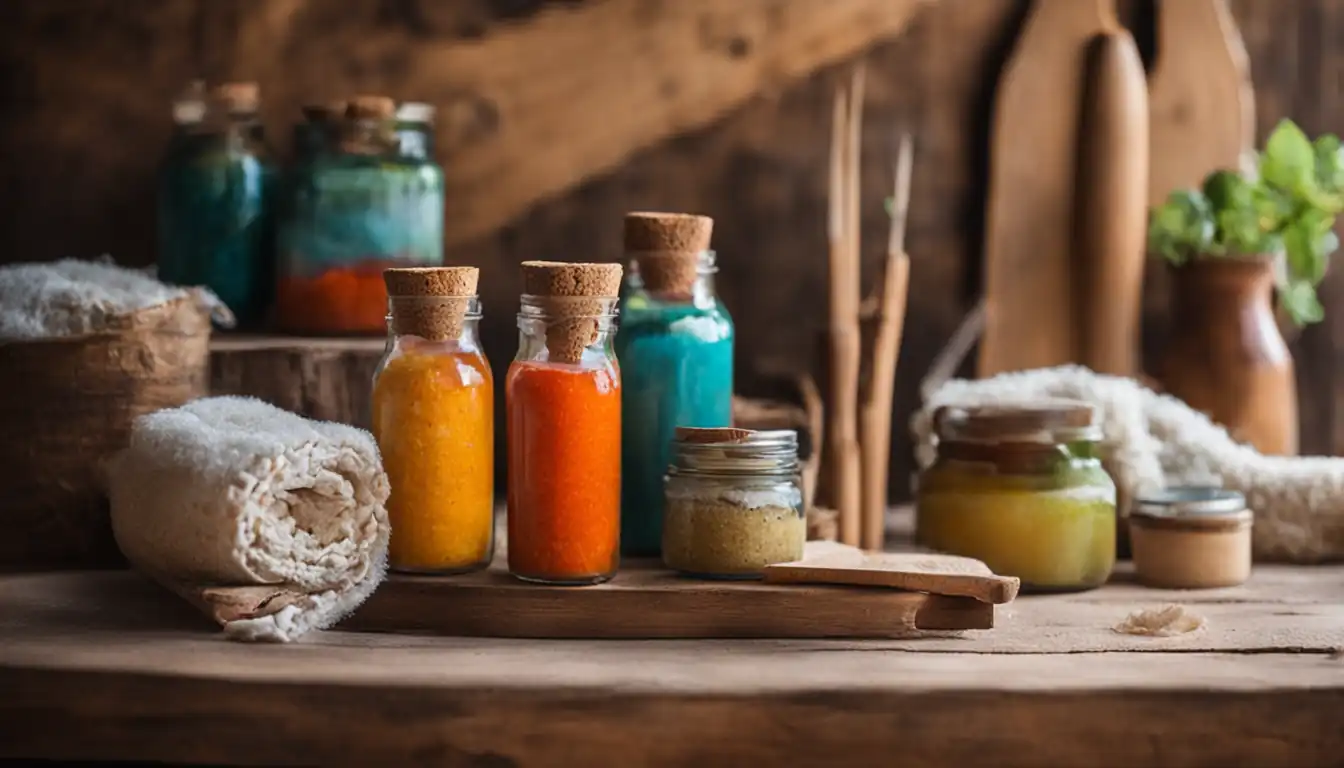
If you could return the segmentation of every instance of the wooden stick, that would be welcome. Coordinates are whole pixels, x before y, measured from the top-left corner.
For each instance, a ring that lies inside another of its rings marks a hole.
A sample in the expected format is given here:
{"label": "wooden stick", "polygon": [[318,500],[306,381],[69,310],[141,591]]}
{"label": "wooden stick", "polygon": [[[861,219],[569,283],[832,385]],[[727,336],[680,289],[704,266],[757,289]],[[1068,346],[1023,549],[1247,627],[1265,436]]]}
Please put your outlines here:
{"label": "wooden stick", "polygon": [[858,198],[859,148],[864,78],[864,71],[861,64],[853,72],[850,88],[838,94],[834,106],[830,181],[830,311],[829,344],[831,356],[829,426],[832,477],[831,492],[839,515],[840,541],[857,546],[861,537],[861,465],[857,419],[861,340],[859,324]]}
{"label": "wooden stick", "polygon": [[811,456],[801,469],[803,482],[804,498],[804,510],[810,510],[814,507],[820,469],[824,460],[825,427],[824,406],[820,392],[814,379],[809,374],[803,374],[796,380],[813,443]]}
{"label": "wooden stick", "polygon": [[884,547],[894,382],[901,341],[908,294],[909,260],[904,250],[904,239],[909,206],[913,148],[910,136],[902,135],[895,172],[892,217],[883,279],[879,289],[877,325],[872,356],[872,368],[866,400],[862,409],[862,451],[863,479],[862,548],[881,551]]}

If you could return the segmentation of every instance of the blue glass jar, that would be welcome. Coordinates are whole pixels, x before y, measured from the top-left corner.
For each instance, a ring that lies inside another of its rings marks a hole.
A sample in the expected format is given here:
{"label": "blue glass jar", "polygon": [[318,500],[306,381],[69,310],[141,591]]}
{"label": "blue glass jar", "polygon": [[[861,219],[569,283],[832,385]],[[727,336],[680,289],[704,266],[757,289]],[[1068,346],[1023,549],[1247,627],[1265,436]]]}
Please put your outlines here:
{"label": "blue glass jar", "polygon": [[253,83],[228,83],[207,91],[198,83],[174,103],[175,130],[158,176],[158,275],[161,280],[176,285],[208,286],[229,307],[240,327],[255,327],[265,319],[273,283],[273,231],[276,173],[258,116],[258,88]]}
{"label": "blue glass jar", "polygon": [[693,255],[687,282],[661,269],[654,273],[649,262],[659,255],[635,256],[629,268],[620,312],[622,319],[615,344],[623,381],[622,414],[622,554],[634,557],[651,557],[660,555],[664,504],[664,483],[676,427],[730,427],[732,418],[734,324],[715,292],[713,276],[717,270],[715,252],[706,250]]}
{"label": "blue glass jar", "polygon": [[432,155],[432,108],[423,104],[400,105],[381,97],[359,97],[346,102],[343,114],[333,117],[330,109],[306,109],[306,124],[295,131],[299,151],[279,226],[279,270],[276,309],[277,325],[285,331],[314,334],[384,334],[387,299],[381,272],[388,267],[442,266],[443,260],[444,174]]}

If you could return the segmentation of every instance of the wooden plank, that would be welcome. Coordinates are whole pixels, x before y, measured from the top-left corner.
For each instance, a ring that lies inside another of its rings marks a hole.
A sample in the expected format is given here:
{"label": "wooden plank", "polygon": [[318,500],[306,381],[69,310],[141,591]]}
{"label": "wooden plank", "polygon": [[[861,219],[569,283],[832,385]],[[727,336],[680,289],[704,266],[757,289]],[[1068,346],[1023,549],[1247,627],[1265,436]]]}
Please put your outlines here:
{"label": "wooden plank", "polygon": [[920,630],[990,629],[993,625],[993,606],[973,599],[893,590],[860,590],[829,586],[783,586],[753,582],[709,582],[683,578],[652,563],[625,563],[613,581],[591,587],[565,588],[532,584],[511,578],[501,557],[488,572],[451,577],[392,576],[353,617],[342,623],[342,629],[384,632],[421,632],[456,636],[660,639],[697,638],[891,638],[909,636]]}
{"label": "wooden plank", "polygon": [[[307,684],[0,668],[0,756],[69,759],[124,759],[225,764],[608,765],[616,754],[624,765],[879,765],[899,755],[902,766],[1151,765],[1172,766],[1336,766],[1344,741],[1336,716],[1344,707],[1344,693],[1336,687],[1243,690],[1229,683],[1242,667],[1228,659],[1174,654],[1138,657],[1107,669],[1146,682],[1168,674],[1178,676],[1167,685],[1105,693],[1078,690],[994,692],[914,689],[929,680],[926,665],[943,672],[964,658],[907,658],[899,666],[913,683],[904,689],[833,689],[820,674],[813,685],[753,694],[687,692],[672,668],[659,669],[670,688],[658,692],[646,686],[495,688],[480,685],[453,689],[411,682],[396,686]],[[1068,658],[1019,657],[1011,665],[970,663],[966,671],[994,679],[1098,677],[1087,671],[1106,658],[1088,655]],[[1258,671],[1294,680],[1329,669],[1319,658],[1275,657],[1256,659]],[[852,665],[873,654],[854,653],[849,659],[790,657],[794,664],[837,663]],[[497,660],[422,658],[422,664],[445,663],[473,666]],[[594,647],[584,667],[599,668],[607,654]],[[1207,686],[1211,669],[1220,680],[1211,691]],[[530,669],[545,680],[551,670]]]}
{"label": "wooden plank", "polygon": [[[900,753],[903,765],[1302,765],[1334,765],[1344,748],[1337,715],[1344,707],[1344,607],[1338,604],[1344,568],[1261,568],[1246,588],[1176,594],[1129,585],[1078,595],[1017,599],[1006,626],[968,638],[886,641],[533,641],[320,632],[296,646],[230,644],[190,608],[131,574],[55,574],[0,579],[0,758],[106,759],[243,764],[473,764],[487,760],[511,765],[606,764],[614,753],[630,765],[879,764]],[[1014,651],[985,653],[1015,624],[1074,638],[1080,624],[1098,627],[1138,605],[1188,599],[1210,619],[1210,636],[1127,639],[1146,652],[1042,653],[1041,637]],[[1286,647],[1283,639],[1314,625],[1325,638],[1309,650]],[[1246,653],[1203,652],[1217,626]],[[552,607],[571,591],[551,589]]]}
{"label": "wooden plank", "polygon": [[[321,51],[296,60],[283,55],[298,39],[309,43],[322,15],[319,2],[288,0],[242,14],[229,56],[232,69],[282,85],[321,84],[329,80],[330,56],[338,56],[347,70],[375,70],[389,61],[396,61],[395,96],[433,100],[439,108],[435,141],[445,165],[446,241],[450,247],[495,231],[535,204],[618,166],[634,152],[709,123],[745,101],[899,34],[917,10],[935,0],[736,0],[679,0],[673,4],[623,0],[546,5],[523,21],[496,25],[476,39],[446,41],[429,37],[392,34],[364,25],[325,26]],[[279,92],[281,99],[298,100],[300,93]]]}

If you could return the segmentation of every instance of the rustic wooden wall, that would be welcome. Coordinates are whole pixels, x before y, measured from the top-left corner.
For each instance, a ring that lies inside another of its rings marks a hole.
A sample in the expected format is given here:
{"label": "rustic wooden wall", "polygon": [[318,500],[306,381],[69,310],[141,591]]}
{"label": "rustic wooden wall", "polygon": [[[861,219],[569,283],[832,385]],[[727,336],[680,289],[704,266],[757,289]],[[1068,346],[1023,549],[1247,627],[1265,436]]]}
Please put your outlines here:
{"label": "rustic wooden wall", "polygon": [[[153,261],[152,169],[169,131],[167,101],[188,77],[262,76],[268,118],[283,136],[300,100],[359,90],[384,90],[404,98],[430,96],[404,92],[405,82],[431,85],[452,73],[409,69],[396,44],[488,39],[494,31],[532,23],[542,6],[577,5],[535,0],[345,0],[341,3],[292,0],[6,0],[0,7],[1,184],[8,194],[5,225],[0,227],[0,261],[111,254],[131,265]],[[618,257],[620,214],[635,207],[701,211],[715,217],[721,291],[739,323],[741,389],[751,394],[765,388],[773,370],[819,368],[818,329],[824,319],[826,146],[832,88],[846,74],[842,64],[830,64],[811,76],[770,78],[767,89],[711,126],[659,143],[569,191],[536,204],[498,230],[453,244],[450,259],[482,266],[488,353],[501,368],[514,352],[518,262],[530,258],[609,260]],[[913,282],[898,384],[893,490],[904,496],[911,463],[903,422],[916,403],[918,380],[977,292],[990,94],[1027,4],[1022,0],[942,0],[921,13],[902,36],[869,48],[863,222],[865,275],[878,266],[887,224],[881,202],[888,189],[896,129],[906,126],[919,137],[909,237]],[[1234,0],[1233,6],[1252,57],[1261,136],[1282,116],[1293,116],[1309,131],[1344,130],[1344,0]],[[1323,288],[1328,320],[1297,337],[1304,451],[1331,452],[1344,434],[1344,410],[1336,405],[1335,389],[1344,382],[1334,339],[1344,338],[1344,280],[1337,269]],[[1150,360],[1162,334],[1165,285],[1158,274],[1149,293],[1146,332]],[[1147,43],[1148,3],[1130,2],[1125,7]],[[589,115],[594,130],[629,106],[619,100]],[[376,55],[356,55],[365,39],[377,39]],[[472,206],[449,200],[449,218]],[[455,232],[472,232],[459,220]]]}

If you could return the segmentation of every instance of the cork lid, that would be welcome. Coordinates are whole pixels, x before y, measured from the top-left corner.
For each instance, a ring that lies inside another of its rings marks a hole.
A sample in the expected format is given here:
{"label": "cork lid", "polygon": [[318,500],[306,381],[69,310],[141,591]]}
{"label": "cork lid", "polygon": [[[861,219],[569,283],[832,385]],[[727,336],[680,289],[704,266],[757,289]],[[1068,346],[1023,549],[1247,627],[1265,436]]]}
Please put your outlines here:
{"label": "cork lid", "polygon": [[479,268],[466,266],[418,268],[391,268],[384,270],[383,276],[389,298],[392,333],[399,335],[414,335],[430,340],[441,341],[459,338],[478,286]]}
{"label": "cork lid", "polygon": [[259,108],[260,97],[258,83],[249,81],[221,83],[210,90],[209,98],[212,104],[217,105],[225,110],[230,114],[244,114],[256,112]]}
{"label": "cork lid", "polygon": [[682,294],[689,293],[696,279],[701,254],[709,249],[714,221],[706,216],[678,213],[632,212],[626,214],[624,222],[624,246],[626,253],[634,259],[638,267],[641,280],[649,290]]}
{"label": "cork lid", "polygon": [[547,314],[547,348],[550,360],[575,364],[581,360],[583,350],[596,341],[600,330],[599,317],[609,311],[610,302],[618,297],[623,269],[618,263],[576,263],[541,261],[524,261],[522,265],[524,294],[532,297]]}
{"label": "cork lid", "polygon": [[396,108],[395,100],[381,95],[360,95],[352,98],[345,104],[345,118],[352,120],[386,120],[395,116]]}
{"label": "cork lid", "polygon": [[1017,401],[975,406],[942,406],[935,411],[933,418],[935,429],[940,439],[956,441],[1046,443],[1101,439],[1102,433],[1097,423],[1097,411],[1091,404],[1081,401],[1062,399],[1042,399]]}

